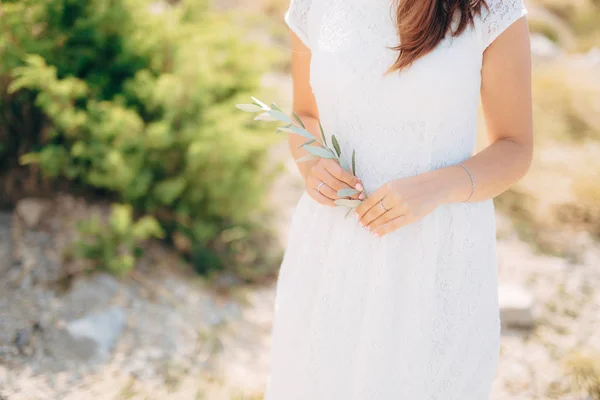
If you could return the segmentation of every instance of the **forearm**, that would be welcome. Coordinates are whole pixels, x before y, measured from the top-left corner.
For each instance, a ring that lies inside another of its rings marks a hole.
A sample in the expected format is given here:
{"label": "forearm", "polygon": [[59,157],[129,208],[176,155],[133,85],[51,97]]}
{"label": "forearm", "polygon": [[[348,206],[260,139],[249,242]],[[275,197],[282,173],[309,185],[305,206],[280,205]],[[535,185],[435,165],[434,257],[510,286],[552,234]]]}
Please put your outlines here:
{"label": "forearm", "polygon": [[[295,160],[309,154],[301,145],[309,140],[297,134],[288,134],[288,142],[292,156]],[[299,115],[299,117],[305,125],[306,130],[314,136],[316,140],[321,140],[321,136],[319,126],[318,119],[314,117],[306,115]],[[309,161],[296,163],[301,174],[305,181],[310,169],[318,160],[313,160]]]}
{"label": "forearm", "polygon": [[[472,174],[475,185],[473,194],[469,201],[474,202],[490,199],[502,193],[524,176],[530,166],[532,155],[532,145],[528,143],[522,143],[509,139],[500,139],[463,163]],[[441,190],[442,204],[462,202],[468,199],[471,194],[472,188],[471,178],[461,166],[450,166],[431,172],[439,183]]]}

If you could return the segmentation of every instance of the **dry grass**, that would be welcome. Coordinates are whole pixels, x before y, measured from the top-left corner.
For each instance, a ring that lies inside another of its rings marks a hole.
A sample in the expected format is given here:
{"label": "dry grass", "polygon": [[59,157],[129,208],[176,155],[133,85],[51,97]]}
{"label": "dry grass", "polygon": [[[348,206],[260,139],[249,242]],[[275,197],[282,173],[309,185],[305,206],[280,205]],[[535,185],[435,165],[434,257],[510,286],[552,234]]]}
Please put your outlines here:
{"label": "dry grass", "polygon": [[576,50],[582,51],[586,51],[596,46],[600,45],[600,0],[536,0],[537,4],[541,5],[568,23],[578,39]]}
{"label": "dry grass", "polygon": [[594,400],[600,400],[600,356],[578,353],[576,353],[567,358],[565,362],[565,368],[567,373],[572,379],[576,387]]}
{"label": "dry grass", "polygon": [[536,151],[530,173],[511,190],[498,198],[496,202],[497,206],[511,217],[523,238],[537,245],[542,251],[565,256],[570,250],[568,240],[575,232],[588,232],[600,239],[600,72],[577,67],[565,62],[535,70],[533,80]]}

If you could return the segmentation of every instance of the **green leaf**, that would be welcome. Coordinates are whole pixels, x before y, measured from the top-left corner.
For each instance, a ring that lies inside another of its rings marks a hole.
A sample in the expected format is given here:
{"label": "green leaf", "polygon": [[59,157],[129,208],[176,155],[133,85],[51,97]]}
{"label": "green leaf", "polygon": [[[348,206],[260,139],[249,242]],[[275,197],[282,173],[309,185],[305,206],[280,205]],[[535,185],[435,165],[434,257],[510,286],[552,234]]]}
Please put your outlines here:
{"label": "green leaf", "polygon": [[256,98],[252,96],[251,97],[251,98],[255,104],[259,106],[264,110],[269,110],[269,107],[267,105]]}
{"label": "green leaf", "polygon": [[290,133],[297,134],[306,138],[307,139],[311,140],[315,139],[313,135],[303,128],[301,128],[296,126],[292,126],[290,127],[281,127],[277,129],[278,133],[280,131]]}
{"label": "green leaf", "polygon": [[282,122],[289,123],[293,123],[293,120],[287,115],[280,111],[276,110],[270,110],[266,112],[268,112],[270,116]]}
{"label": "green leaf", "polygon": [[321,123],[320,119],[318,120],[321,136],[322,136],[323,144],[327,146],[327,142],[325,134],[322,126]]}
{"label": "green leaf", "polygon": [[236,104],[236,108],[237,108],[245,112],[256,112],[263,111],[262,108],[256,105],[252,104]]}
{"label": "green leaf", "polygon": [[352,172],[355,177],[356,175],[356,171],[355,154],[355,150],[354,148],[352,155],[351,166],[352,164]]}
{"label": "green leaf", "polygon": [[273,101],[271,104],[271,108],[278,111],[282,111],[281,110]]}
{"label": "green leaf", "polygon": [[295,112],[293,112],[293,116],[298,123],[302,128],[305,128],[305,126],[303,122]]}
{"label": "green leaf", "polygon": [[314,139],[312,139],[308,141],[299,146],[298,149],[299,149],[303,147],[311,144],[317,141]]}
{"label": "green leaf", "polygon": [[321,147],[313,146],[306,146],[305,149],[312,154],[318,157],[329,159],[335,159],[336,157],[329,151]]}
{"label": "green leaf", "polygon": [[109,218],[109,222],[114,231],[123,236],[130,228],[132,224],[132,218],[133,210],[131,205],[125,204],[114,204],[112,207],[111,213]]}
{"label": "green leaf", "polygon": [[359,193],[357,190],[349,188],[344,188],[346,189],[341,189],[337,191],[337,196],[342,197],[350,197],[355,195]]}
{"label": "green leaf", "polygon": [[361,204],[363,202],[360,200],[340,199],[336,200],[335,199],[334,203],[339,206],[345,207],[354,208]]}
{"label": "green leaf", "polygon": [[260,114],[253,119],[256,121],[270,121],[270,122],[278,120],[271,116],[269,112],[265,112]]}
{"label": "green leaf", "polygon": [[319,158],[318,157],[312,154],[308,154],[295,160],[297,163],[302,162],[304,162],[312,160]]}
{"label": "green leaf", "polygon": [[339,158],[339,161],[342,168],[349,172],[350,172],[350,169],[348,165],[344,159],[345,158]]}
{"label": "green leaf", "polygon": [[153,189],[153,194],[156,200],[158,200],[161,204],[165,205],[169,205],[174,203],[181,196],[185,189],[188,183],[184,176],[180,176],[161,181],[156,184]]}
{"label": "green leaf", "polygon": [[159,238],[164,238],[165,234],[163,230],[157,220],[151,216],[145,216],[137,221],[133,226],[132,231],[133,237],[137,240],[146,240],[152,237]]}
{"label": "green leaf", "polygon": [[339,144],[335,135],[332,135],[332,140],[333,146],[339,158],[340,156],[341,158],[341,150]]}

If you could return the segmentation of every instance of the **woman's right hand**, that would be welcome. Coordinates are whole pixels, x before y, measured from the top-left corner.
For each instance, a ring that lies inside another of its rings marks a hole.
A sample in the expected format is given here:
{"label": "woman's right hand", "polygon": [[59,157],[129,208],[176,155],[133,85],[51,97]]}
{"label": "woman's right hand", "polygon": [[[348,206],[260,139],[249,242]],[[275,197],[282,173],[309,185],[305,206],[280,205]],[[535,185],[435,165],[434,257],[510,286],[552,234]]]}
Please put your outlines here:
{"label": "woman's right hand", "polygon": [[327,159],[321,158],[309,168],[306,178],[306,186],[308,194],[316,201],[327,206],[335,207],[334,200],[342,198],[337,195],[337,191],[344,189],[354,189],[361,192],[351,198],[363,200],[365,196],[363,192],[363,186],[359,179],[341,167],[339,163],[333,159]]}

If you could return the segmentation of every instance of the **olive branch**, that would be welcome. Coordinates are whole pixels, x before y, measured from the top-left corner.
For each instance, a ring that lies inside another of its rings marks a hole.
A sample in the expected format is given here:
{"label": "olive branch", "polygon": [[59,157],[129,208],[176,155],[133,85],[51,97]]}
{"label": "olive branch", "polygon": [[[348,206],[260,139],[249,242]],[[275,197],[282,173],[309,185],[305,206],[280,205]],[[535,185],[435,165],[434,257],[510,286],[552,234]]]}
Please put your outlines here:
{"label": "olive branch", "polygon": [[[253,104],[237,104],[236,107],[244,112],[255,113],[260,113],[253,119],[259,121],[277,121],[287,124],[276,129],[276,133],[284,132],[290,134],[296,134],[308,139],[298,148],[304,148],[309,154],[294,160],[297,162],[304,162],[320,158],[337,160],[342,168],[356,176],[355,150],[353,150],[351,158],[351,164],[349,165],[342,156],[342,152],[338,141],[334,134],[331,137],[331,148],[329,145],[320,120],[318,120],[321,137],[320,139],[308,132],[304,124],[297,114],[293,112],[291,117],[284,113],[275,103],[271,103],[270,107],[255,97],[251,97]],[[347,188],[337,191],[337,195],[341,198],[333,202],[338,206],[350,208],[349,212],[363,202],[361,200],[348,198],[361,193],[353,188]]]}

